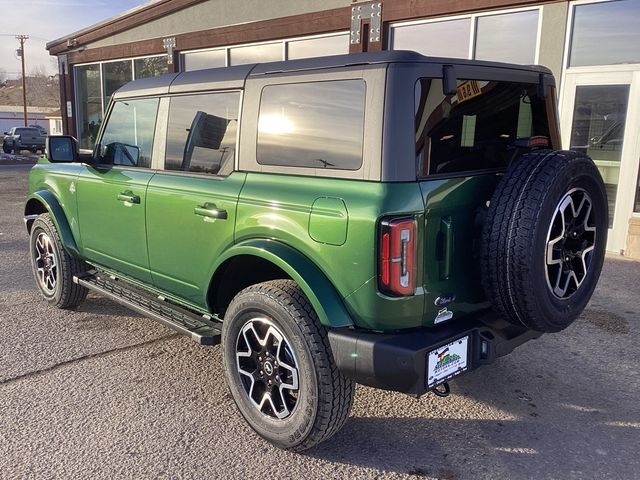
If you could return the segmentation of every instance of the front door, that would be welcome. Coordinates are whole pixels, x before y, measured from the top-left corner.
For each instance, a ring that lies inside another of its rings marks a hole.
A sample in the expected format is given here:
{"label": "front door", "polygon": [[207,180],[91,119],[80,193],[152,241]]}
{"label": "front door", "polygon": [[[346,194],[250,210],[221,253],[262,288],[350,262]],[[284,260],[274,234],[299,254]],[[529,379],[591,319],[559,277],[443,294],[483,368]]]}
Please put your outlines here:
{"label": "front door", "polygon": [[603,177],[607,191],[609,206],[609,235],[607,249],[611,251],[620,252],[624,250],[627,236],[628,222],[634,208],[640,151],[640,72],[627,71],[609,72],[599,73],[567,73],[563,90],[563,101],[561,106],[563,146],[589,155],[595,162]]}
{"label": "front door", "polygon": [[82,253],[87,259],[147,283],[151,283],[147,246],[145,210],[147,185],[155,173],[150,168],[156,119],[159,99],[122,100],[114,103],[93,163],[83,168],[76,182],[78,214]]}

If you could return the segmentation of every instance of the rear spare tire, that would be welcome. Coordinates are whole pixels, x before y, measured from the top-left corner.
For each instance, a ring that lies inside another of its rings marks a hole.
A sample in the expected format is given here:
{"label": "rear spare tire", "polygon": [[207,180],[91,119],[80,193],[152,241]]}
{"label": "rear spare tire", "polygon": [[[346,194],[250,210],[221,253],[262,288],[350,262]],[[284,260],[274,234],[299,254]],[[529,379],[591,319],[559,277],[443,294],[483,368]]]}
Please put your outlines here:
{"label": "rear spare tire", "polygon": [[490,204],[482,238],[482,279],[487,298],[501,315],[511,323],[542,332],[557,332],[569,326],[581,313],[592,296],[602,268],[608,231],[608,209],[604,184],[598,169],[589,157],[575,152],[543,150],[521,156],[511,166],[497,187]]}

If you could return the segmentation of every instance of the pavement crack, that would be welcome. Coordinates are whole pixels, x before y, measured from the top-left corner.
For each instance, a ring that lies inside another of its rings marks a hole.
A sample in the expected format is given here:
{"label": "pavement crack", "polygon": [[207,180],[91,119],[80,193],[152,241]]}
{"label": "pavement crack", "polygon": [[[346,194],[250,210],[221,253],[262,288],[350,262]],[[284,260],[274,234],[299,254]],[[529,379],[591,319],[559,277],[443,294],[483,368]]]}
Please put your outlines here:
{"label": "pavement crack", "polygon": [[88,360],[112,355],[118,353],[127,352],[142,347],[162,343],[176,338],[180,336],[179,334],[173,334],[131,345],[116,348],[98,353],[88,354],[68,360],[60,362],[48,367],[38,370],[33,371],[3,380],[0,380],[0,387],[4,386],[26,379],[38,377],[55,371],[61,368]]}

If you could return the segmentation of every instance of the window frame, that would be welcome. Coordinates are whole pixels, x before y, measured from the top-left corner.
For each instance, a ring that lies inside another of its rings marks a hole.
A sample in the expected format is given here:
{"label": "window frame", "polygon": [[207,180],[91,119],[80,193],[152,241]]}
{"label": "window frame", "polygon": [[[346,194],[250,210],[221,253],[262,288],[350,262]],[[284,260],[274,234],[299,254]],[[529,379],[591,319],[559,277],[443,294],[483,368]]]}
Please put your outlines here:
{"label": "window frame", "polygon": [[[160,135],[160,139],[156,137],[155,140],[160,140],[157,152],[154,149],[154,156],[152,161],[152,165],[156,165],[154,169],[165,174],[187,176],[192,176],[223,180],[238,170],[240,139],[240,135],[242,120],[242,110],[244,94],[244,89],[227,89],[223,90],[212,90],[206,91],[188,92],[177,94],[169,94],[160,96],[159,117],[161,111],[163,114],[163,125],[156,125],[156,135]],[[233,169],[229,174],[225,176],[203,172],[195,172],[179,170],[171,170],[165,168],[171,100],[178,97],[189,97],[220,94],[228,94],[231,93],[239,93],[237,127],[235,143],[235,152],[234,156]],[[156,143],[154,140],[154,148]]]}
{"label": "window frame", "polygon": [[[363,109],[362,124],[362,133],[360,147],[360,162],[357,168],[336,168],[331,170],[350,171],[357,171],[362,167],[364,160],[365,124],[366,112],[367,84],[364,79],[352,78],[354,79],[334,80],[328,80],[304,82],[289,82],[263,86],[260,92],[258,111],[258,123],[263,105],[264,90],[273,87],[285,87],[292,85],[308,85],[322,83],[331,83],[351,81],[355,81],[364,85]],[[308,169],[319,170],[315,167],[309,166],[292,166],[280,164],[268,163],[264,163],[260,162],[258,153],[259,151],[259,138],[260,132],[256,132],[256,160],[259,165],[264,166],[273,166],[283,168]]]}
{"label": "window frame", "polygon": [[[150,96],[136,96],[119,98],[116,102],[110,102],[102,123],[96,137],[96,142],[93,149],[92,158],[95,160],[89,165],[97,168],[112,168],[128,170],[133,169],[137,171],[140,170],[144,171],[157,170],[155,166],[157,153],[156,144],[157,146],[159,132],[158,128],[161,120],[162,108],[162,96],[152,95]],[[119,102],[142,100],[148,100],[151,99],[158,99],[158,105],[156,111],[156,117],[154,125],[153,142],[151,149],[151,156],[148,167],[108,164],[99,162],[100,157],[98,152],[103,140],[106,128],[111,118],[115,104]]]}
{"label": "window frame", "polygon": [[[346,67],[324,70],[260,75],[248,78],[245,85],[245,98],[242,114],[244,119],[240,129],[239,164],[238,168],[242,171],[299,176],[309,176],[380,181],[382,174],[382,148],[384,105],[386,94],[386,77],[387,69],[376,65],[362,65],[355,67]],[[366,85],[365,98],[363,160],[359,170],[343,170],[327,168],[299,167],[264,165],[257,163],[258,116],[262,89],[266,86],[296,83],[310,83],[333,80],[364,80]]]}
{"label": "window frame", "polygon": [[[483,17],[492,16],[505,15],[530,11],[538,11],[538,17],[534,60],[534,64],[538,64],[539,62],[543,20],[543,5],[530,6],[517,8],[494,10],[456,15],[444,16],[423,19],[394,22],[389,26],[389,37],[387,43],[387,49],[393,50],[394,30],[399,27],[418,25],[456,20],[461,20],[468,19],[470,23],[469,46],[467,56],[460,59],[474,60],[476,51],[478,18]],[[605,2],[611,0],[601,0]]]}

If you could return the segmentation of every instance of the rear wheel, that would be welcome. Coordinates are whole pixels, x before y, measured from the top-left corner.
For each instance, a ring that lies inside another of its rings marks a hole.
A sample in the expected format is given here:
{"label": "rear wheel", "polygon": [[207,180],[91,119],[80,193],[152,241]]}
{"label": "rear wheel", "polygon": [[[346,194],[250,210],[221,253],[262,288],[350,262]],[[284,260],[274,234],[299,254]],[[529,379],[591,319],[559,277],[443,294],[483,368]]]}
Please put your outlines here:
{"label": "rear wheel", "polygon": [[307,298],[292,280],[276,280],[252,286],[242,291],[235,297],[227,310],[223,324],[222,339],[226,378],[234,400],[244,418],[259,435],[279,447],[300,451],[305,450],[327,439],[340,429],[346,420],[353,402],[354,384],[339,372],[332,357],[327,336]]}
{"label": "rear wheel", "polygon": [[575,152],[538,151],[521,157],[513,164],[500,183],[493,195],[483,233],[482,258],[483,285],[488,298],[505,319],[517,325],[544,332],[555,332],[566,328],[580,315],[590,299],[597,283],[603,263],[608,230],[608,209],[604,184],[596,166],[590,158]]}
{"label": "rear wheel", "polygon": [[64,248],[55,226],[49,214],[41,214],[33,223],[30,235],[30,246],[33,274],[40,292],[51,305],[63,309],[76,307],[86,298],[87,289],[73,282],[73,277],[84,272],[86,267],[83,261],[69,254]]}

